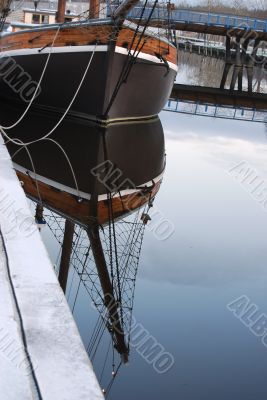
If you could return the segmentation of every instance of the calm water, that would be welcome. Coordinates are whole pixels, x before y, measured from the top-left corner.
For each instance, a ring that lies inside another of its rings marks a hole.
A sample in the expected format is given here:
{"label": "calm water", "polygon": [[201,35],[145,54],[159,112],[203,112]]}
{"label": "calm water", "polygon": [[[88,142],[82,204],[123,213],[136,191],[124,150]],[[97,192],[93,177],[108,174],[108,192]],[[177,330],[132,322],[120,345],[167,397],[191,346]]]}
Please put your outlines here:
{"label": "calm water", "polygon": [[[163,399],[200,400],[214,399],[221,400],[265,400],[267,391],[267,349],[261,342],[261,338],[256,336],[227,309],[227,304],[245,294],[257,306],[259,314],[267,312],[267,212],[251,192],[251,188],[242,184],[228,171],[242,161],[267,182],[267,141],[263,124],[227,121],[202,117],[194,117],[162,112],[161,119],[164,127],[166,140],[167,166],[162,187],[154,203],[175,226],[174,234],[167,241],[158,241],[148,227],[145,234],[137,280],[133,317],[174,357],[175,364],[167,373],[159,374],[132,348],[129,365],[121,368],[109,396],[110,400]],[[90,303],[90,299],[81,285],[74,312],[75,317],[85,345],[87,345],[97,316]],[[47,229],[44,236],[52,257],[56,260],[58,249]],[[96,361],[95,366],[99,378],[105,355],[106,343],[104,339],[100,352],[100,361]],[[109,365],[101,383],[104,388],[112,369]],[[72,275],[69,284],[69,303],[73,304],[75,290],[70,290]],[[78,286],[74,276],[73,287]]]}
{"label": "calm water", "polygon": [[[174,225],[174,232],[167,240],[159,241],[148,224],[145,234],[137,279],[133,314],[135,319],[174,359],[174,367],[160,375],[132,346],[129,365],[121,367],[108,398],[112,400],[161,399],[202,400],[212,399],[223,400],[265,400],[267,389],[266,373],[267,365],[267,348],[262,344],[260,335],[256,336],[250,329],[252,321],[244,325],[226,306],[243,295],[257,307],[257,313],[251,318],[255,320],[262,314],[267,314],[267,209],[262,206],[253,190],[256,184],[241,183],[242,174],[249,170],[267,192],[267,134],[263,124],[230,121],[162,112],[161,119],[165,132],[167,163],[163,183],[154,203],[162,215]],[[218,87],[223,69],[223,61],[192,54],[180,52],[180,67],[177,82]],[[67,295],[86,348],[99,315],[92,307],[90,298],[83,285],[79,286],[76,273],[70,271]],[[93,362],[101,387],[106,388],[111,378],[112,362],[110,353],[105,364],[107,350],[109,346],[108,335],[104,334]],[[43,234],[54,262],[58,260],[59,248],[48,229]],[[266,77],[257,72],[254,81],[254,89],[260,82],[262,91],[266,92]]]}

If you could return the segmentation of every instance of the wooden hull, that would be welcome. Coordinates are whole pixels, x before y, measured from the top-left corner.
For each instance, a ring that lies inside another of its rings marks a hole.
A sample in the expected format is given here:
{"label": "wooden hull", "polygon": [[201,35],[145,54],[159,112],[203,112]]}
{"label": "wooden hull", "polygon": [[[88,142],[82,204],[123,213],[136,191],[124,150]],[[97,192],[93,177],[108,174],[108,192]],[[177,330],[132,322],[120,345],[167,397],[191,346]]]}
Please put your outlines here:
{"label": "wooden hull", "polygon": [[[94,212],[90,200],[86,199],[80,199],[80,197],[70,194],[62,190],[55,189],[55,187],[34,179],[34,174],[29,175],[16,171],[26,194],[29,198],[39,203],[40,203],[40,196],[45,207],[82,226],[86,227],[97,222],[98,224],[103,225],[107,224],[110,218],[109,203],[106,199],[98,201],[97,210],[97,217],[93,216]],[[114,220],[120,219],[142,207],[154,198],[160,188],[161,178],[155,185],[143,190],[137,190],[133,191],[129,194],[118,196],[112,199],[112,207]]]}
{"label": "wooden hull", "polygon": [[[117,119],[142,118],[158,114],[169,97],[177,71],[176,49],[168,42],[146,34],[142,39],[139,32],[136,36],[133,28],[124,26],[117,32],[111,21],[106,22],[67,25],[57,32],[57,26],[17,32],[0,38],[0,48],[3,53],[0,62],[0,93],[1,97],[17,99],[27,102],[31,99],[34,89],[39,81],[49,53],[52,51],[40,88],[40,92],[34,102],[38,106],[48,109],[55,109],[62,113],[67,108],[79,86],[91,58],[91,64],[75,100],[71,107],[70,111],[73,115],[84,116],[94,119]],[[9,72],[8,57],[12,57],[15,63],[9,66],[14,69]],[[135,59],[129,53],[129,47],[136,48]],[[52,50],[51,44],[56,36],[55,42]],[[26,75],[29,79],[26,83]]]}

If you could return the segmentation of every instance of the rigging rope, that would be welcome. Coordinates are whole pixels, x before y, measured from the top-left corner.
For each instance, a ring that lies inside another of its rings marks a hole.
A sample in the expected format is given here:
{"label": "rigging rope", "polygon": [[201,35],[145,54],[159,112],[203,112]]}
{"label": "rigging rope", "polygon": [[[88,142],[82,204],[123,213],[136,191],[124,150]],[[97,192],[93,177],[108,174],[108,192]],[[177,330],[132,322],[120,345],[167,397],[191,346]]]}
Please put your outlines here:
{"label": "rigging rope", "polygon": [[[74,182],[75,186],[76,186],[77,196],[81,199],[80,191],[79,190],[75,172],[74,171],[70,160],[66,152],[60,144],[54,139],[48,138],[44,138],[46,139],[42,139],[42,141],[46,141],[44,140],[50,141],[57,145],[62,152],[67,161],[70,168],[71,172]],[[12,161],[18,153],[25,148],[31,160],[32,168],[33,166],[33,164],[32,159],[30,155],[30,152],[28,148],[29,145],[26,144],[21,140],[17,138],[13,140],[19,141],[19,143],[23,144],[23,147],[21,147],[13,154],[12,155]],[[38,187],[37,175],[35,171],[36,170],[32,170],[34,171],[36,184]],[[8,140],[4,143],[9,143],[9,140]],[[39,197],[40,199],[40,193],[38,193]]]}
{"label": "rigging rope", "polygon": [[121,361],[117,368],[114,372],[114,373],[109,384],[108,385],[106,390],[105,391],[105,395],[106,399],[108,398],[110,391],[114,383],[115,379],[115,378],[117,375],[121,367],[122,363]]}
{"label": "rigging rope", "polygon": [[101,385],[103,376],[107,361],[108,357],[112,342],[112,338],[109,342],[108,349],[106,353],[106,355],[103,366],[100,377],[99,381]]}
{"label": "rigging rope", "polygon": [[[95,53],[98,44],[96,43],[93,51],[80,82],[74,95],[68,106],[60,119],[57,123],[47,134],[40,138],[23,144],[25,146],[32,145],[30,144],[36,143],[45,139],[52,135],[53,131],[54,132],[64,119],[69,111],[77,96],[86,77],[87,73],[89,69]],[[4,129],[12,129],[10,128],[16,126],[16,124],[13,124],[13,125],[7,128],[0,126],[0,130],[3,135],[12,143],[21,146],[23,145],[19,143],[14,140],[7,135]],[[20,122],[26,113],[24,113],[23,117],[21,117],[17,123]]]}
{"label": "rigging rope", "polygon": [[7,130],[11,129],[15,127],[23,120],[30,108],[38,92],[44,76],[48,66],[52,52],[55,42],[58,36],[59,32],[61,28],[61,25],[59,25],[50,47],[50,50],[47,58],[41,75],[36,88],[30,101],[24,112],[16,122],[9,126],[6,126],[0,125],[1,133],[2,131],[3,130]]}
{"label": "rigging rope", "polygon": [[[81,283],[82,283],[82,281],[80,278],[79,283],[77,289],[77,290],[74,302],[72,308],[72,312],[73,314],[76,304],[78,295]],[[89,256],[90,249],[89,247],[87,255],[84,262],[83,269],[81,274],[83,274],[83,273],[85,269],[87,260]]]}
{"label": "rigging rope", "polygon": [[[141,248],[145,226],[140,219],[142,212],[147,212],[151,205],[151,198],[150,204],[140,208],[138,212],[118,222],[113,226],[112,221],[100,230],[101,239],[106,260],[110,273],[112,264],[116,257],[114,245],[114,240],[116,240],[118,267],[114,273],[113,285],[119,297],[118,288],[118,276],[120,281],[121,299],[121,310],[123,313],[123,330],[125,334],[126,343],[129,347],[130,339],[135,283]],[[96,323],[87,346],[87,351],[92,361],[96,362],[96,356],[99,361],[100,355],[99,351],[105,335],[109,334],[111,339],[114,344],[112,347],[112,354],[108,349],[108,354],[105,354],[104,366],[100,372],[101,378],[101,382],[106,380],[106,373],[104,376],[104,371],[109,363],[112,363],[112,377],[106,386],[105,394],[107,398],[121,366],[117,352],[115,360],[114,345],[116,349],[116,338],[109,322],[109,314],[104,304],[104,300],[96,270],[95,264],[93,259],[88,237],[85,230],[80,226],[76,228],[76,245],[73,249],[71,260],[71,265],[74,271],[78,274],[79,280],[78,290],[73,288],[75,291],[73,307],[73,312],[77,301],[78,301],[81,283],[85,288],[99,313]],[[51,212],[45,218],[48,226],[56,236],[60,244],[63,239],[64,219],[57,216]],[[56,225],[55,230],[52,225]]]}
{"label": "rigging rope", "polygon": [[[35,184],[37,192],[38,197],[40,202],[40,204],[42,204],[42,200],[39,188],[35,166],[29,150],[27,147],[28,146],[23,146],[16,151],[14,155],[12,155],[12,159],[13,161],[13,157],[22,149],[25,148],[25,149],[30,160],[30,161],[35,178],[34,179]],[[24,143],[19,139],[17,137],[16,141],[17,139],[20,143]],[[30,176],[29,173],[28,176]]]}
{"label": "rigging rope", "polygon": [[136,28],[133,39],[129,48],[128,54],[123,66],[122,70],[117,81],[117,83],[114,89],[110,100],[104,115],[107,116],[114,102],[122,84],[128,76],[135,60],[137,59],[136,52],[138,51],[138,47],[141,42],[143,38],[149,22],[151,18],[157,3],[158,3],[158,0],[154,0],[154,3],[152,9],[140,35],[139,39],[135,47],[134,51],[132,49],[135,39],[137,36],[141,22],[147,2],[147,0],[143,6],[142,12],[137,25]]}

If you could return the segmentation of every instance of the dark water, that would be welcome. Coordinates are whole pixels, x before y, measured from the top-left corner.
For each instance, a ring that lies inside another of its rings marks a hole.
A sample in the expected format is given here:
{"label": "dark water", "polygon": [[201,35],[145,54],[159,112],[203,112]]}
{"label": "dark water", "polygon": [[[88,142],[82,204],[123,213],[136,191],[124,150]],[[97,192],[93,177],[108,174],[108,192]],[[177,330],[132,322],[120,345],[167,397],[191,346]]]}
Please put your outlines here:
{"label": "dark water", "polygon": [[[267,142],[264,126],[260,124],[219,120],[202,117],[194,117],[162,112],[161,119],[165,130],[167,163],[163,184],[155,202],[158,209],[173,223],[174,233],[166,240],[158,240],[148,226],[145,234],[137,280],[133,316],[174,359],[174,365],[167,372],[160,374],[135,349],[131,349],[129,365],[121,368],[109,395],[110,400],[163,399],[200,400],[214,399],[221,400],[265,400],[267,389],[266,371],[267,367],[267,349],[261,341],[263,335],[252,333],[252,320],[267,312],[267,211],[253,191],[254,186],[241,182],[239,175],[229,171],[244,161],[246,168],[252,169],[263,182],[267,182]],[[81,286],[74,311],[74,315],[86,347],[97,315],[83,286]],[[226,306],[242,295],[257,306],[257,316],[244,324]],[[99,360],[93,363],[99,378],[108,344],[104,338],[99,351]],[[57,259],[58,249],[49,232],[45,231],[44,236],[52,257]],[[68,290],[69,302],[73,305],[77,284],[71,273]],[[105,388],[113,368],[110,363],[102,378],[101,386]]]}

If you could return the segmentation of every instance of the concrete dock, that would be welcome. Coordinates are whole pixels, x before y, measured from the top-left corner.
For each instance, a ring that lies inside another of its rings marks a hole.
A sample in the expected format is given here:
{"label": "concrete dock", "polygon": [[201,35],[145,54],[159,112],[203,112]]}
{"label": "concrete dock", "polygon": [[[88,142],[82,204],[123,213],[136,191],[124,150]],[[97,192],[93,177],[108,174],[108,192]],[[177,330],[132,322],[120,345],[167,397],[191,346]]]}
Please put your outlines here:
{"label": "concrete dock", "polygon": [[63,293],[60,287],[52,265],[28,206],[26,197],[13,169],[10,157],[0,134],[0,394],[1,400],[28,400],[32,399],[53,400],[103,400],[103,396],[89,359],[85,350],[77,328]]}

